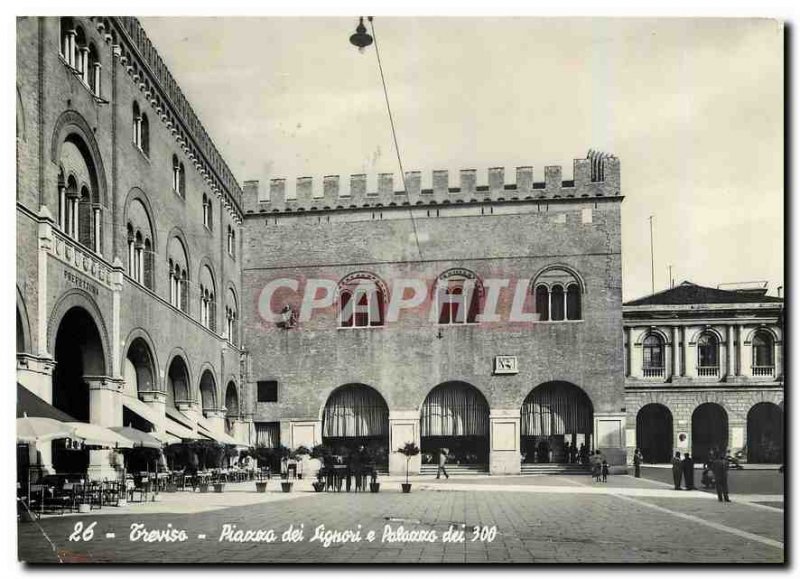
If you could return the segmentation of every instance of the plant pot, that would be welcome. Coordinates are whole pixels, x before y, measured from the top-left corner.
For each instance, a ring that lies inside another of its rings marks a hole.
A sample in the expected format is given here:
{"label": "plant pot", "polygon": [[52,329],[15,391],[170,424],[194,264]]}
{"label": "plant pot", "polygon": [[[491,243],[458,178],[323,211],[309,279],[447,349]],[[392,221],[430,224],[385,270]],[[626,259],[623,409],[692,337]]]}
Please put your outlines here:
{"label": "plant pot", "polygon": [[124,507],[128,505],[128,502],[126,498],[120,498],[117,504],[117,506],[122,507]]}
{"label": "plant pot", "polygon": [[402,491],[404,493],[410,493],[411,489],[411,483],[401,483]]}
{"label": "plant pot", "polygon": [[376,483],[370,483],[370,492],[374,493],[378,493],[380,489],[380,483]]}
{"label": "plant pot", "polygon": [[256,485],[256,491],[259,493],[265,493],[267,489],[267,482],[263,481],[264,482],[260,481],[255,483]]}
{"label": "plant pot", "polygon": [[316,493],[317,492],[322,492],[324,489],[325,483],[320,481],[313,483],[313,487]]}
{"label": "plant pot", "polygon": [[209,484],[207,483],[202,483],[198,485],[199,491],[202,493],[207,493],[209,489]]}
{"label": "plant pot", "polygon": [[214,492],[218,493],[222,493],[224,491],[225,483],[214,483]]}
{"label": "plant pot", "polygon": [[89,513],[91,509],[91,508],[90,504],[84,503],[78,505],[78,512],[81,513]]}
{"label": "plant pot", "polygon": [[287,493],[291,492],[293,484],[292,482],[284,481],[282,482],[281,483],[282,491],[286,493]]}

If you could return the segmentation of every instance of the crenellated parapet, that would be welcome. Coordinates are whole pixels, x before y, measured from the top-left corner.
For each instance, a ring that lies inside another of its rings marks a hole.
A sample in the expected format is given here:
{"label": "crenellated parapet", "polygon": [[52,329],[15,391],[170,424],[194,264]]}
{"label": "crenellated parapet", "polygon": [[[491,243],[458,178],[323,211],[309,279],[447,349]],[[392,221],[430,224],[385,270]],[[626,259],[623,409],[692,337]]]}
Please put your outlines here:
{"label": "crenellated parapet", "polygon": [[454,180],[448,170],[433,170],[430,188],[422,188],[422,174],[418,171],[405,172],[405,181],[392,173],[378,173],[376,186],[367,188],[367,174],[356,174],[344,177],[337,175],[324,176],[319,182],[310,177],[298,177],[293,183],[281,178],[272,178],[263,192],[258,181],[245,181],[243,188],[245,214],[282,213],[317,211],[350,210],[365,208],[493,202],[517,202],[535,200],[606,197],[620,196],[620,166],[618,158],[590,151],[587,158],[573,160],[573,180],[562,180],[562,166],[545,166],[542,181],[535,181],[533,166],[516,167],[515,181],[507,182],[504,167],[492,167],[487,170],[486,185],[478,185],[476,169],[462,169]]}

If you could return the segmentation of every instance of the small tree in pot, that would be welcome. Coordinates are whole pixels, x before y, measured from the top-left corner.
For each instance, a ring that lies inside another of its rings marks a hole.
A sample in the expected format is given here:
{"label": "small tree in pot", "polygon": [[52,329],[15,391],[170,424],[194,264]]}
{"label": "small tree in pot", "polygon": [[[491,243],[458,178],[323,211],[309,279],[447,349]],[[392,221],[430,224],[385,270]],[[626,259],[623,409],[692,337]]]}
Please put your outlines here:
{"label": "small tree in pot", "polygon": [[418,455],[420,451],[419,447],[413,442],[407,442],[404,446],[399,448],[398,452],[402,454],[406,457],[406,482],[401,484],[403,493],[409,493],[411,489],[411,485],[408,481],[409,469],[409,464],[412,457]]}
{"label": "small tree in pot", "polygon": [[280,446],[279,452],[281,459],[281,478],[282,476],[281,486],[283,492],[291,492],[293,484],[288,477],[288,461],[292,453],[288,447]]}

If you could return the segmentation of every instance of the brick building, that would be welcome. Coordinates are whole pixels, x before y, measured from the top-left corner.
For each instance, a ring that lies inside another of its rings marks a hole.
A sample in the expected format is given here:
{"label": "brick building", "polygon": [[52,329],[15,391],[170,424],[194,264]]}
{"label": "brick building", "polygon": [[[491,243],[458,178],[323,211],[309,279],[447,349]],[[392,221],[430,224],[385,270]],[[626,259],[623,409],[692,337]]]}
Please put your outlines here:
{"label": "brick building", "polygon": [[[594,154],[574,162],[574,180],[563,181],[560,167],[545,167],[543,182],[534,181],[532,167],[518,167],[515,182],[507,183],[502,168],[488,170],[488,185],[477,186],[475,170],[461,170],[457,186],[451,186],[447,170],[432,173],[432,187],[422,188],[420,173],[410,172],[397,184],[392,174],[380,174],[373,189],[364,175],[353,175],[343,184],[338,176],[298,179],[293,187],[276,178],[262,192],[257,181],[244,184],[243,313],[244,339],[248,349],[247,406],[253,409],[257,442],[269,445],[372,446],[394,472],[402,472],[406,461],[394,450],[411,440],[424,451],[411,464],[415,471],[442,446],[473,468],[498,473],[520,473],[521,453],[527,461],[561,461],[567,443],[602,449],[615,465],[625,459],[620,246],[620,179],[618,159]],[[425,298],[393,319],[391,303],[406,296],[411,285]],[[517,308],[535,321],[513,321],[509,316]],[[498,319],[491,319],[488,303],[497,303]],[[317,297],[321,306],[311,312],[307,306]]]}
{"label": "brick building", "polygon": [[[109,426],[132,425],[161,433],[165,441],[195,436],[227,440],[247,440],[240,390],[241,189],[136,18],[71,18],[31,17],[17,19],[17,355],[18,383],[78,420]],[[111,471],[109,451],[67,452],[56,443],[40,445],[41,461],[64,473],[84,468],[101,475]]]}
{"label": "brick building", "polygon": [[751,463],[783,463],[783,415],[784,385],[783,328],[784,304],[781,298],[766,295],[766,289],[745,289],[733,291],[704,287],[685,282],[674,288],[625,303],[623,309],[625,344],[625,405],[628,413],[627,440],[629,454],[638,446],[642,451],[646,462],[667,462],[674,449],[689,452],[699,461],[705,459],[712,448],[729,449]]}

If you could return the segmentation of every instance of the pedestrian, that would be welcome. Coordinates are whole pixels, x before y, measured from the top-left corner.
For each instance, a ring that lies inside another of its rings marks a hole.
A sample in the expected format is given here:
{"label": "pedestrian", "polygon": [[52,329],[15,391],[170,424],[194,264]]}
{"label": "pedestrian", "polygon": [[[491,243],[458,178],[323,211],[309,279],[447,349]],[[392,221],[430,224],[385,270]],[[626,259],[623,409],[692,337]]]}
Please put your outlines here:
{"label": "pedestrian", "polygon": [[607,482],[607,478],[609,473],[609,466],[606,460],[603,460],[602,465],[602,482]]}
{"label": "pedestrian", "polygon": [[593,481],[595,482],[599,482],[601,474],[601,470],[600,465],[597,461],[592,461],[592,473]]}
{"label": "pedestrian", "polygon": [[682,462],[680,452],[676,451],[675,455],[672,460],[672,471],[675,490],[681,490],[682,468]]}
{"label": "pedestrian", "polygon": [[577,448],[575,444],[573,443],[570,447],[570,463],[574,463],[576,462],[577,452]]}
{"label": "pedestrian", "polygon": [[726,458],[720,454],[712,459],[711,466],[714,477],[717,494],[719,502],[731,502],[731,501],[728,495],[728,483],[727,478],[728,472],[728,466]]}
{"label": "pedestrian", "polygon": [[634,470],[634,474],[635,478],[641,478],[641,472],[642,454],[639,448],[636,448],[634,452],[633,458]]}
{"label": "pedestrian", "polygon": [[444,448],[439,448],[439,459],[436,478],[439,479],[442,472],[448,480],[449,476],[446,470],[445,465],[446,465],[448,449]]}
{"label": "pedestrian", "polygon": [[684,482],[686,490],[694,490],[694,460],[687,451],[684,455],[684,458],[682,462]]}
{"label": "pedestrian", "polygon": [[566,441],[564,447],[563,451],[564,455],[564,459],[563,462],[567,463],[571,462],[569,460],[571,449],[570,443]]}

